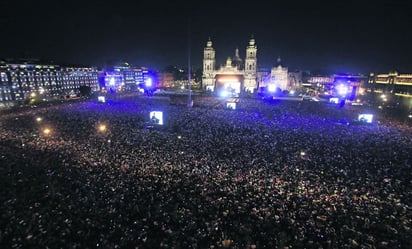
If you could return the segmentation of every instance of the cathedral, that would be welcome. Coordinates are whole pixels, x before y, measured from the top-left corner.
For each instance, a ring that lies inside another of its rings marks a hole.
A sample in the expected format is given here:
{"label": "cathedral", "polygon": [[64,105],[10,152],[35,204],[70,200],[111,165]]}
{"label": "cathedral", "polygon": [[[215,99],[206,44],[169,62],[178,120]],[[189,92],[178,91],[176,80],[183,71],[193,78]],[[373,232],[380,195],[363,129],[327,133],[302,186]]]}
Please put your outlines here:
{"label": "cathedral", "polygon": [[258,86],[257,81],[257,46],[254,38],[251,38],[247,47],[246,48],[246,57],[243,64],[242,58],[241,60],[238,49],[235,50],[234,58],[228,57],[225,65],[220,68],[216,68],[216,55],[210,37],[204,49],[203,68],[202,83],[204,88],[221,96],[238,96],[242,93],[252,93],[257,90]]}

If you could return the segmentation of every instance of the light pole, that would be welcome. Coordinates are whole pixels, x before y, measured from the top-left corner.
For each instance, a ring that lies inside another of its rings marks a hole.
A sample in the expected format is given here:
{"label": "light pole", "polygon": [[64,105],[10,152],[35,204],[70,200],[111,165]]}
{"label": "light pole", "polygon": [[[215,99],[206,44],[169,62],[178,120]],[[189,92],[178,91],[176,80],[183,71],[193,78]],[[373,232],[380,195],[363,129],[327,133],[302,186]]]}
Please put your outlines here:
{"label": "light pole", "polygon": [[188,24],[188,101],[187,106],[189,107],[193,107],[193,103],[191,95],[191,52],[190,35],[190,19],[189,17]]}

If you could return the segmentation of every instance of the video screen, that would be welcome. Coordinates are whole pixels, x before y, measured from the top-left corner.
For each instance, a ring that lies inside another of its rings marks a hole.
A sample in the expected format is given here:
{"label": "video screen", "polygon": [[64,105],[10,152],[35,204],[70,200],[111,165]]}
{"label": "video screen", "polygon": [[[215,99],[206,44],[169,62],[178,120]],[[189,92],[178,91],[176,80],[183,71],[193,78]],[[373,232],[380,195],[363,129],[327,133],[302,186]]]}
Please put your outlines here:
{"label": "video screen", "polygon": [[206,90],[212,92],[214,91],[214,86],[206,86]]}
{"label": "video screen", "polygon": [[373,114],[359,114],[358,117],[358,121],[368,123],[372,123],[373,119]]}
{"label": "video screen", "polygon": [[333,97],[329,99],[329,102],[332,103],[338,104],[339,102],[339,98]]}
{"label": "video screen", "polygon": [[236,103],[234,102],[227,102],[226,108],[227,107],[229,109],[231,109],[235,110],[236,108]]}
{"label": "video screen", "polygon": [[150,122],[154,124],[161,125],[165,124],[164,123],[163,118],[163,112],[161,111],[151,111],[150,114],[149,119],[150,117]]}
{"label": "video screen", "polygon": [[105,103],[105,97],[103,96],[98,96],[98,102],[101,103]]}

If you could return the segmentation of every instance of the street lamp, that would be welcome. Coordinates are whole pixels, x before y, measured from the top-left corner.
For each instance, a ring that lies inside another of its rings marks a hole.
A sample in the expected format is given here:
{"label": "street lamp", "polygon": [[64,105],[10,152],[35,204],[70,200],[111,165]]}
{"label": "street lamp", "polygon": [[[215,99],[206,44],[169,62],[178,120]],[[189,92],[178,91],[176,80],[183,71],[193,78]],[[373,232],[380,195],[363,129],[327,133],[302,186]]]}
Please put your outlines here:
{"label": "street lamp", "polygon": [[51,129],[47,127],[43,129],[43,134],[48,135],[52,134],[51,133]]}

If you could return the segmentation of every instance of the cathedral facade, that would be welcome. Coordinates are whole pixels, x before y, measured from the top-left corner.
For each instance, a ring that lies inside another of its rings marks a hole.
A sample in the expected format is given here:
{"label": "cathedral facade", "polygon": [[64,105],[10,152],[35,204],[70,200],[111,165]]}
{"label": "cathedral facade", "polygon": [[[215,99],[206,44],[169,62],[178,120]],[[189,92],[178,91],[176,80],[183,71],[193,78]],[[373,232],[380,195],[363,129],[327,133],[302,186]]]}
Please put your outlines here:
{"label": "cathedral facade", "polygon": [[204,88],[221,96],[238,96],[242,93],[248,92],[252,93],[258,89],[257,80],[257,46],[254,38],[251,38],[246,49],[246,57],[244,61],[240,58],[238,49],[236,49],[235,54],[233,58],[229,57],[228,58],[225,65],[219,68],[216,67],[216,54],[210,37],[204,49],[203,68],[202,83]]}

